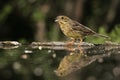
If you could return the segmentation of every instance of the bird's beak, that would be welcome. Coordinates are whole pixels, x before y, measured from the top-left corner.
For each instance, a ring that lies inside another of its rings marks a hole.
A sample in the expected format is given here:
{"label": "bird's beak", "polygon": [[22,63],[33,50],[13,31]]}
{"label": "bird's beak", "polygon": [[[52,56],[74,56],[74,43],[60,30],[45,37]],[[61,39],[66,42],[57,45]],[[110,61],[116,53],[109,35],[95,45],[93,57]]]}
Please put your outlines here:
{"label": "bird's beak", "polygon": [[58,22],[57,18],[55,21],[56,22]]}

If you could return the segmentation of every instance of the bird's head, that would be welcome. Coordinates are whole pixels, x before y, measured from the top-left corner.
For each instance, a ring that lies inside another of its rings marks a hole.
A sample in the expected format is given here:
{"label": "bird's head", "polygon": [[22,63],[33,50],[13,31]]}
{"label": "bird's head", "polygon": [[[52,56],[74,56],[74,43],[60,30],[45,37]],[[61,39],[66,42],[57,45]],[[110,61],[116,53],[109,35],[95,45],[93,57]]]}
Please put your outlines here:
{"label": "bird's head", "polygon": [[71,19],[70,18],[66,16],[60,15],[61,16],[57,16],[55,20],[55,22],[57,22],[61,24],[61,23],[64,24],[71,21]]}

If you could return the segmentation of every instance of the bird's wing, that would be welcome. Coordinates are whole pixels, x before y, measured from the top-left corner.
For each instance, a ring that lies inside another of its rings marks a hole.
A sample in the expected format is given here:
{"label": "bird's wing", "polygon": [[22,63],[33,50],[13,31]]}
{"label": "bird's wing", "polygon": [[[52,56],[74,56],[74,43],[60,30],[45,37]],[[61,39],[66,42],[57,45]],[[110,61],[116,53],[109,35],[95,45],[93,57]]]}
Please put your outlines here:
{"label": "bird's wing", "polygon": [[73,21],[72,25],[72,29],[85,35],[91,35],[97,33],[95,32],[89,28],[81,24],[76,21]]}

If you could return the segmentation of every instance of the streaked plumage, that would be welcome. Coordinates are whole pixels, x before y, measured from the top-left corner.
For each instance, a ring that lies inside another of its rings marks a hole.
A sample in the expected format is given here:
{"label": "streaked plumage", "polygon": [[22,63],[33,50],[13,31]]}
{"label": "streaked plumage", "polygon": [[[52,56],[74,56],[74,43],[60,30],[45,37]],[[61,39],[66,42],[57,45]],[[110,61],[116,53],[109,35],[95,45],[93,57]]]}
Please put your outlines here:
{"label": "streaked plumage", "polygon": [[55,21],[59,24],[62,31],[66,36],[72,38],[76,39],[80,39],[82,42],[82,39],[86,36],[92,35],[97,36],[108,38],[108,36],[102,35],[95,32],[89,28],[83,25],[78,22],[73,20],[66,16],[60,15],[59,17],[58,15]]}

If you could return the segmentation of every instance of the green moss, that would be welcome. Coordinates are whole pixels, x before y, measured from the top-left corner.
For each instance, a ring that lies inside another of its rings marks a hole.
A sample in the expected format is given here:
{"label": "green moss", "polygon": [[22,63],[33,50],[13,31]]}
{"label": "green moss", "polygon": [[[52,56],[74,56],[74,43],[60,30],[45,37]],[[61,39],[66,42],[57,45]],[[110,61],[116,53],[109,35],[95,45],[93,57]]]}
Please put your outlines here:
{"label": "green moss", "polygon": [[111,41],[115,42],[120,43],[120,36],[119,38],[120,32],[120,26],[119,28],[120,25],[116,25],[118,26],[115,26],[115,30],[114,28],[111,33],[108,34],[106,33],[104,28],[102,27],[101,26],[98,33],[100,34],[109,36],[111,39],[106,39],[102,37],[97,37],[89,36],[86,38],[86,42],[96,43],[96,44],[100,43],[104,43],[106,41]]}
{"label": "green moss", "polygon": [[120,43],[120,25],[116,25],[115,28],[115,30],[114,28],[110,34],[109,34],[111,38],[111,40],[115,42]]}

